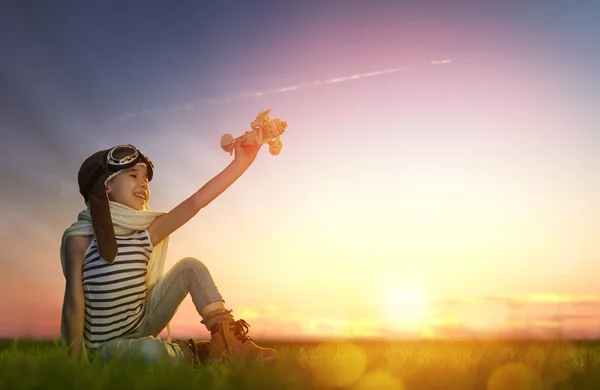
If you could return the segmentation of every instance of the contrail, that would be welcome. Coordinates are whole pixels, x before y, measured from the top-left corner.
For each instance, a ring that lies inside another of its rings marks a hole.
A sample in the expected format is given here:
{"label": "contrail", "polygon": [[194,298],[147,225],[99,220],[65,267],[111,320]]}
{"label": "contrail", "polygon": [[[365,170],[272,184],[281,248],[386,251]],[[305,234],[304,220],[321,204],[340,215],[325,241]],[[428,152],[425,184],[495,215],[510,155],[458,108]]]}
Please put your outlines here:
{"label": "contrail", "polygon": [[[158,107],[145,109],[137,113],[133,112],[129,112],[119,116],[110,119],[109,122],[122,122],[140,116],[159,112],[182,111],[190,111],[205,105],[230,102],[237,100],[261,97],[266,95],[284,93],[312,87],[344,82],[383,75],[410,69],[412,67],[406,66],[386,69],[340,77],[333,78],[323,81],[319,81],[287,86],[279,88],[253,92],[242,92],[221,98],[201,99],[178,105],[174,105],[166,107]],[[442,65],[452,62],[448,59],[442,60],[431,60],[431,64],[436,65]]]}

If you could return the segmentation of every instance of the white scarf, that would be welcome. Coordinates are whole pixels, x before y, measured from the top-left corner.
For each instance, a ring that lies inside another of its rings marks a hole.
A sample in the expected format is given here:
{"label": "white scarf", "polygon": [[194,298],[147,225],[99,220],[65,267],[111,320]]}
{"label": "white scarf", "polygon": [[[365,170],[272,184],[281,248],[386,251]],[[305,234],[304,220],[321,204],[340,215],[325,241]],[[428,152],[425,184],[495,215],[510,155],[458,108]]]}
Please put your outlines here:
{"label": "white scarf", "polygon": [[[141,230],[147,229],[156,218],[166,213],[147,210],[136,210],[117,202],[109,201],[110,213],[114,228],[115,235],[126,235]],[[63,233],[60,252],[63,274],[66,278],[66,267],[65,263],[66,259],[66,241],[68,237],[81,235],[94,236],[94,231],[89,206],[87,209],[79,213],[76,221]],[[164,266],[168,245],[168,240],[168,236],[155,246],[151,252],[148,264],[148,271],[146,279],[146,285],[149,293],[160,279],[163,273]],[[63,346],[66,346],[66,332],[64,316],[61,316],[61,339]],[[82,341],[82,347],[81,354],[82,358],[87,359],[87,355],[84,341]],[[171,341],[169,324],[167,325],[168,335],[167,341]]]}

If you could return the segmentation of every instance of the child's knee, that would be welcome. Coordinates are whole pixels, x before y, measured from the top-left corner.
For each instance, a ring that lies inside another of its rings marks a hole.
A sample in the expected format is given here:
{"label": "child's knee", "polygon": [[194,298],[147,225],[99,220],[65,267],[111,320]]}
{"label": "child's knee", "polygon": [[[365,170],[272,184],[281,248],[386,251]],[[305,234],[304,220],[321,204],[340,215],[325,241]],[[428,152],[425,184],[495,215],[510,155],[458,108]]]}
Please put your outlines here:
{"label": "child's knee", "polygon": [[191,269],[202,274],[208,273],[208,269],[204,263],[198,259],[193,257],[187,257],[181,260],[180,259],[181,266],[188,269]]}

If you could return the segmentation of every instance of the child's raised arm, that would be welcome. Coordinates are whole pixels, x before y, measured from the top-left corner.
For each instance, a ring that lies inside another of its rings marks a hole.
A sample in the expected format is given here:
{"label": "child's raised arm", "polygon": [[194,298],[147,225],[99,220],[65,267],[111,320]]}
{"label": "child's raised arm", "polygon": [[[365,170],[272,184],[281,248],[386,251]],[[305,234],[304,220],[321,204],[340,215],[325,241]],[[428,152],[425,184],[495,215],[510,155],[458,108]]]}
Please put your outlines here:
{"label": "child's raised arm", "polygon": [[260,144],[253,144],[246,146],[236,143],[235,148],[235,158],[225,169],[209,181],[195,193],[166,214],[159,217],[149,226],[148,230],[153,246],[159,243],[165,238],[181,227],[237,180],[249,167],[255,159],[258,152],[262,145]]}

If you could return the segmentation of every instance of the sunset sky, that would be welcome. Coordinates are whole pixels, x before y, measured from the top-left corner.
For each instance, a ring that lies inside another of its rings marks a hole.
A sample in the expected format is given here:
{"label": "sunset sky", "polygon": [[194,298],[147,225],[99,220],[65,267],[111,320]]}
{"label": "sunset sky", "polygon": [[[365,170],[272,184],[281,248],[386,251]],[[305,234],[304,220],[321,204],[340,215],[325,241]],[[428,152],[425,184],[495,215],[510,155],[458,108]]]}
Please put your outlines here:
{"label": "sunset sky", "polygon": [[[314,2],[181,2],[159,5],[139,1],[87,3],[61,1],[29,7],[18,1],[8,1],[0,14],[0,267],[0,337],[58,337],[64,285],[59,253],[61,235],[85,206],[77,186],[77,171],[86,156],[121,143],[133,143],[148,155],[156,165],[150,208],[168,212],[226,167],[233,157],[219,149],[222,134],[241,135],[261,110],[272,109],[271,116],[288,121],[281,154],[272,157],[265,146],[252,166],[236,183],[171,237],[165,270],[184,257],[194,256],[206,263],[233,314],[250,322],[253,337],[395,337],[403,334],[444,337],[463,330],[504,329],[515,311],[572,320],[569,330],[600,334],[600,92],[599,6],[588,2],[531,1],[381,2],[331,0]],[[208,335],[188,296],[170,324],[173,335]],[[550,326],[541,318],[536,327]]]}

